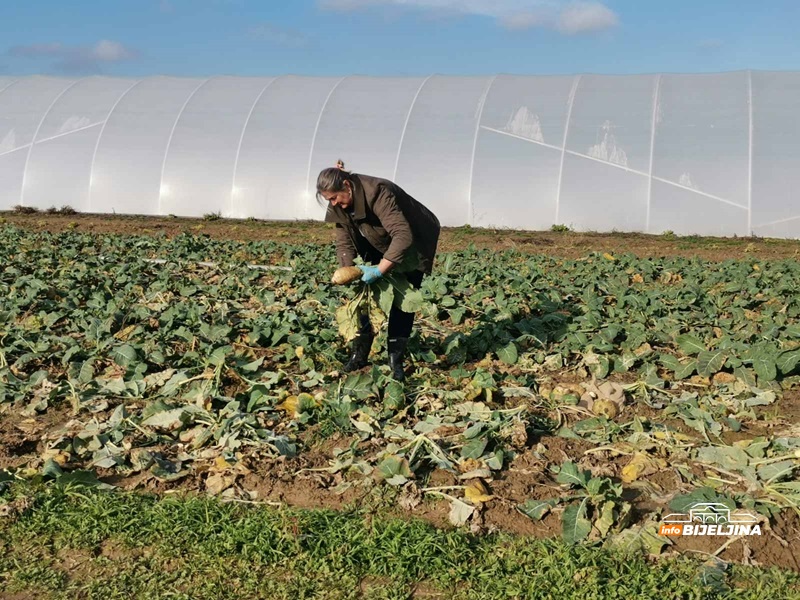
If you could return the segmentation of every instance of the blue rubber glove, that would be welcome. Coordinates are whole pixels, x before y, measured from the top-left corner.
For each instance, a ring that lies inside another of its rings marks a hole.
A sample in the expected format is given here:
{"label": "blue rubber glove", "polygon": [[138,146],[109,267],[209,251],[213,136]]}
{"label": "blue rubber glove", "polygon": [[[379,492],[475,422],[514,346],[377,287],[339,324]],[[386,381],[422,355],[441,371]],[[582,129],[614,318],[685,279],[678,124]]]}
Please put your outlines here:
{"label": "blue rubber glove", "polygon": [[363,273],[361,280],[362,281],[368,284],[370,284],[380,279],[383,275],[377,266],[365,265],[359,265],[358,267]]}

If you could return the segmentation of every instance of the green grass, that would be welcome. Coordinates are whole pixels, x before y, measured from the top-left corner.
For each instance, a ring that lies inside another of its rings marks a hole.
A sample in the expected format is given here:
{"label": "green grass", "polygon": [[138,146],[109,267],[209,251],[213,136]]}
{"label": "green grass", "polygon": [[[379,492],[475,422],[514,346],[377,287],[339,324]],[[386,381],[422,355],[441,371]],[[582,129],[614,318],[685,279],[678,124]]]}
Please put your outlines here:
{"label": "green grass", "polygon": [[[28,496],[33,504],[20,515],[0,519],[0,593],[27,593],[38,598],[194,598],[401,598],[420,597],[485,599],[502,598],[604,599],[609,598],[781,598],[800,597],[800,575],[777,570],[732,567],[723,577],[719,593],[706,586],[701,563],[687,559],[650,562],[641,557],[613,554],[598,548],[566,546],[558,540],[541,540],[503,535],[476,537],[462,531],[443,531],[417,520],[404,521],[375,516],[353,509],[344,512],[295,510],[219,502],[213,499],[184,496],[154,497],[129,493],[103,493],[84,488],[14,485],[5,498]],[[117,547],[115,555],[105,552],[111,539]]]}

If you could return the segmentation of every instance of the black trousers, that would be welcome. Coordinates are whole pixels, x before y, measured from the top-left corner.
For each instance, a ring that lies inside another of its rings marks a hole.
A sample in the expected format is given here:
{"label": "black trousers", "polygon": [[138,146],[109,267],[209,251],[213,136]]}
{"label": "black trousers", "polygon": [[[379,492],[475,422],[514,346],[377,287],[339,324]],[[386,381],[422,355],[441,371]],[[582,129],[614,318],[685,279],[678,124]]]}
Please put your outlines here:
{"label": "black trousers", "polygon": [[[388,336],[390,339],[410,337],[412,331],[415,314],[403,311],[395,306],[393,306],[388,317]],[[414,289],[419,289],[424,276],[423,271],[413,271],[404,275]],[[372,328],[368,316],[362,313],[360,317],[361,335],[370,335]]]}

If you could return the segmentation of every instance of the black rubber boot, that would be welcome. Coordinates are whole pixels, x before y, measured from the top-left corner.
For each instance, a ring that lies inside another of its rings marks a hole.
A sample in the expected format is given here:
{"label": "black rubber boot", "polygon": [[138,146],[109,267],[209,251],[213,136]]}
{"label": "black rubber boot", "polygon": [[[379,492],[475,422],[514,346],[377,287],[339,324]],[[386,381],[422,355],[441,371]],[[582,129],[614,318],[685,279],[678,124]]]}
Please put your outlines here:
{"label": "black rubber boot", "polygon": [[399,381],[404,381],[405,377],[403,362],[408,341],[408,338],[390,338],[388,341],[388,360],[390,369],[391,369],[393,378]]}
{"label": "black rubber boot", "polygon": [[364,367],[368,364],[368,359],[374,336],[371,333],[367,334],[361,334],[357,335],[352,342],[349,359],[343,368],[343,372],[351,372]]}

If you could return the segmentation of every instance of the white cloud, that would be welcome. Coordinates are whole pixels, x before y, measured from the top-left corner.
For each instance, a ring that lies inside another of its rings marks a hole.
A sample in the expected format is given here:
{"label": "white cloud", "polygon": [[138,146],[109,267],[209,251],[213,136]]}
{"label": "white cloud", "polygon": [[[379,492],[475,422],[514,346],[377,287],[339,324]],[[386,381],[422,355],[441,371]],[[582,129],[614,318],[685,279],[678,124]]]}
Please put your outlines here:
{"label": "white cloud", "polygon": [[538,28],[552,29],[568,35],[572,35],[608,29],[618,25],[619,17],[614,11],[598,0],[581,1],[563,0],[317,0],[318,6],[326,10],[348,12],[373,9],[411,10],[419,13],[481,16],[493,19],[500,25],[508,29],[519,30]]}
{"label": "white cloud", "polygon": [[269,23],[263,23],[250,27],[247,31],[248,35],[252,38],[265,41],[280,46],[295,48],[303,47],[308,44],[309,39],[308,35],[294,30],[281,28]]}
{"label": "white cloud", "polygon": [[112,63],[131,59],[135,57],[136,53],[118,42],[107,40],[100,40],[90,51],[88,56],[100,62]]}
{"label": "white cloud", "polygon": [[101,66],[113,64],[134,59],[140,54],[118,42],[109,40],[101,40],[92,46],[67,46],[58,42],[23,46],[14,46],[7,51],[7,55],[17,58],[35,59],[42,58],[51,58],[56,60],[52,67],[56,70],[67,73],[96,73],[102,71]]}
{"label": "white cloud", "polygon": [[571,35],[608,29],[616,26],[619,22],[617,15],[606,6],[598,2],[575,2],[565,7],[559,16],[558,29],[563,32]]}
{"label": "white cloud", "polygon": [[536,12],[526,12],[516,13],[510,16],[500,18],[499,21],[502,26],[510,30],[525,30],[542,27],[549,28],[553,27],[553,19],[551,14],[543,10]]}

